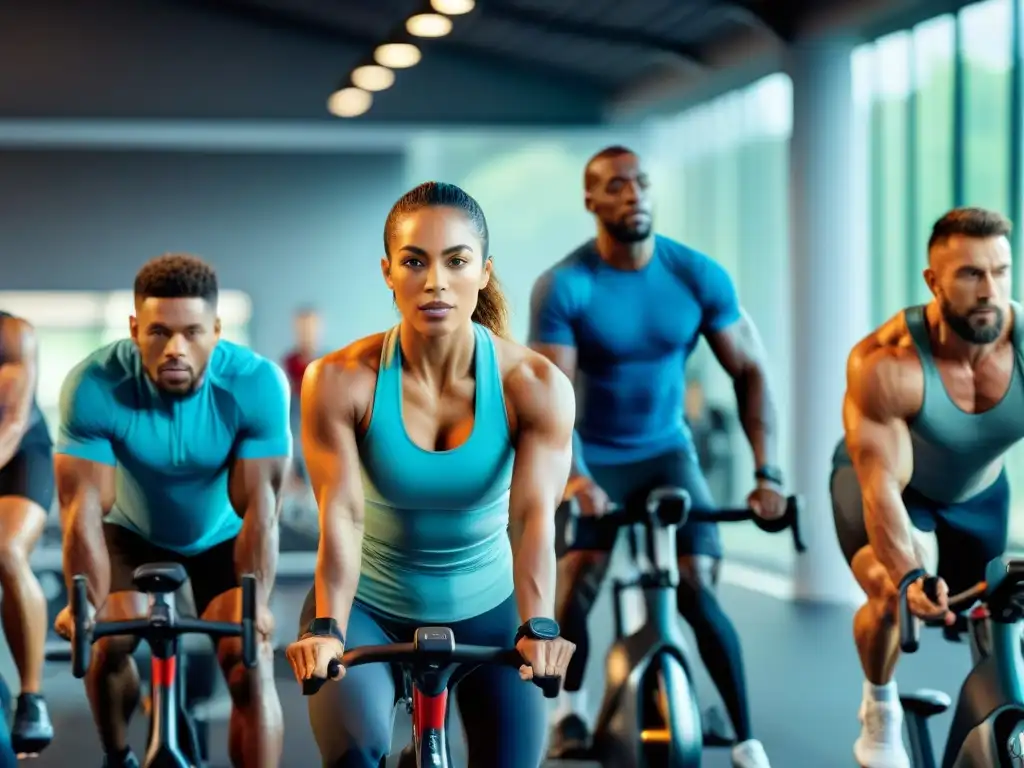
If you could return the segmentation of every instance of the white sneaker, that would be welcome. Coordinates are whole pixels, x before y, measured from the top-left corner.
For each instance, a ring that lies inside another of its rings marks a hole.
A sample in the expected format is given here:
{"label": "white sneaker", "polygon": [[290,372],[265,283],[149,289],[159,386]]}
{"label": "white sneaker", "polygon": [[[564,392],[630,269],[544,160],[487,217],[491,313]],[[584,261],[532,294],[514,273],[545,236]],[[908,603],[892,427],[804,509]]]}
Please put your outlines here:
{"label": "white sneaker", "polygon": [[732,762],[733,768],[770,768],[770,764],[764,748],[761,742],[755,739],[750,739],[734,746],[732,752]]}
{"label": "white sneaker", "polygon": [[863,701],[858,714],[862,727],[861,733],[854,745],[854,756],[861,768],[911,768],[909,758],[902,739],[903,712],[899,702],[885,702]]}

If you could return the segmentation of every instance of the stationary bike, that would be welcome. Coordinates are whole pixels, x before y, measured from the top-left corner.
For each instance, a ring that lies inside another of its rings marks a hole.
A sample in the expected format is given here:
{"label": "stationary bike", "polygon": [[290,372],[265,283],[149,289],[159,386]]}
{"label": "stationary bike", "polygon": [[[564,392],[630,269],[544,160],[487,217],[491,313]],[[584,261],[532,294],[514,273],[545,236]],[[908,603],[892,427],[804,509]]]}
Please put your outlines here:
{"label": "stationary bike", "polygon": [[[242,576],[242,623],[212,622],[178,616],[172,596],[188,579],[185,567],[177,563],[155,563],[141,566],[133,574],[134,588],[149,596],[150,605],[147,617],[128,621],[98,622],[89,627],[87,581],[84,575],[74,575],[70,603],[74,624],[71,652],[72,672],[76,678],[84,678],[89,666],[92,643],[103,637],[118,635],[140,636],[150,647],[152,671],[152,709],[147,750],[142,763],[143,768],[202,768],[202,754],[181,694],[182,672],[179,666],[179,636],[191,633],[206,634],[212,638],[241,637],[243,663],[249,669],[255,668],[257,661],[255,618],[256,610],[256,584],[254,575]],[[186,729],[184,745],[179,744],[179,726]]]}
{"label": "stationary bike", "polygon": [[[599,550],[612,551],[621,528],[630,527],[632,559],[638,578],[614,584],[616,638],[608,654],[606,665],[606,689],[594,732],[591,758],[606,768],[699,768],[704,746],[731,746],[732,740],[705,736],[688,660],[689,650],[678,623],[676,600],[678,573],[675,531],[689,520],[724,522],[754,521],[764,530],[775,533],[790,528],[797,551],[805,551],[799,528],[800,497],[789,497],[785,516],[773,521],[760,520],[750,509],[690,510],[690,496],[681,488],[665,487],[652,490],[643,505],[616,507],[602,517],[583,517],[571,506],[560,534],[559,549],[563,551]],[[626,637],[623,622],[622,593],[635,587],[642,590],[646,607],[646,623],[633,634]]]}
{"label": "stationary bike", "polygon": [[[961,689],[941,766],[945,768],[1024,768],[1024,660],[1022,656],[1021,637],[1024,626],[1024,559],[1004,556],[991,561],[986,568],[986,580],[948,600],[949,610],[957,615],[957,621],[952,627],[944,627],[946,638],[958,643],[968,633],[973,667]],[[941,691],[923,690],[899,697],[905,713],[913,768],[937,768],[929,733],[928,718],[946,711],[952,703],[950,697]],[[911,654],[918,649],[920,623],[910,612],[907,592],[909,585],[926,574],[923,570],[915,570],[902,579],[899,591],[899,622],[901,650]],[[926,594],[935,600],[937,579],[927,578],[924,583]]]}

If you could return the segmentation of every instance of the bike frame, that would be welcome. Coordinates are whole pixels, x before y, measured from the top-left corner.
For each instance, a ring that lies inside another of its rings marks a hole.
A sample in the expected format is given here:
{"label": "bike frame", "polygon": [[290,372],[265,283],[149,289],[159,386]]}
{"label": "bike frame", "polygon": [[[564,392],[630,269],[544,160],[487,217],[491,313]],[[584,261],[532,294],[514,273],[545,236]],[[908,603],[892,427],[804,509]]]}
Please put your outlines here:
{"label": "bike frame", "polygon": [[445,687],[438,695],[430,696],[421,691],[414,680],[412,694],[412,716],[417,768],[428,766],[435,768],[449,768],[448,750],[446,726],[449,690]]}
{"label": "bike frame", "polygon": [[[165,637],[153,637],[149,643],[151,654],[151,688],[152,708],[147,749],[143,764],[144,768],[190,768],[191,764],[179,746],[179,718],[187,717],[181,706],[182,701],[178,662],[179,644],[176,634]],[[172,624],[175,617],[175,609],[170,594],[151,594],[149,619]]]}

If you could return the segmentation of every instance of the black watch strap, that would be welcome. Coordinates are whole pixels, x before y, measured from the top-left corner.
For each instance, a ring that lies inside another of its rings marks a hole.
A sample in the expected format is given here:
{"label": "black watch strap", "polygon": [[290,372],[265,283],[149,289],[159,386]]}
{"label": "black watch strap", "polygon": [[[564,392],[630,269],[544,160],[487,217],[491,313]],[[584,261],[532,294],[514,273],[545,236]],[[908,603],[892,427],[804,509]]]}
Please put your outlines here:
{"label": "black watch strap", "polygon": [[768,465],[763,465],[755,470],[755,479],[770,482],[780,486],[784,485],[784,475],[779,467]]}
{"label": "black watch strap", "polygon": [[528,620],[521,625],[517,631],[515,638],[515,643],[524,638],[539,640],[552,640],[560,637],[560,627],[557,621],[544,617],[535,617]]}
{"label": "black watch strap", "polygon": [[327,617],[322,618],[318,617],[313,619],[307,626],[305,636],[334,637],[344,646],[345,644],[345,638],[335,619]]}

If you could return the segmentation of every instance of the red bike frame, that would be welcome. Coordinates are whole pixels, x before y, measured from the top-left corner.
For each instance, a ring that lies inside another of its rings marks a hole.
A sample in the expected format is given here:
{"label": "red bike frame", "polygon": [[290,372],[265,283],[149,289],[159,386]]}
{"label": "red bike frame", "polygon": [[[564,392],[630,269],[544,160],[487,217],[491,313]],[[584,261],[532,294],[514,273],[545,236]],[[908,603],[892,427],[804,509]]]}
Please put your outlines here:
{"label": "red bike frame", "polygon": [[446,737],[446,725],[448,701],[448,691],[446,687],[438,696],[427,696],[413,685],[413,710],[412,714],[414,738],[416,749],[417,766],[429,765],[441,768],[448,768],[449,764]]}

